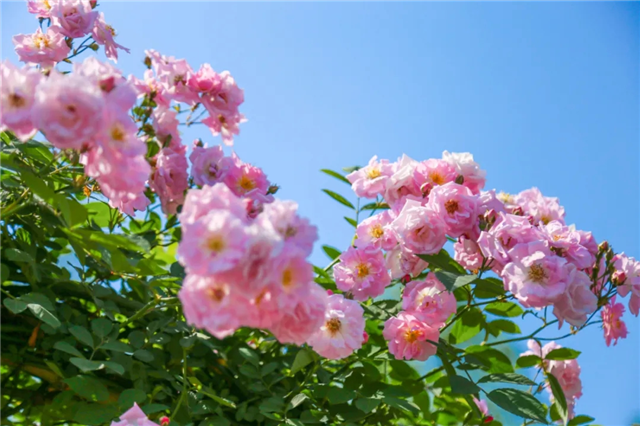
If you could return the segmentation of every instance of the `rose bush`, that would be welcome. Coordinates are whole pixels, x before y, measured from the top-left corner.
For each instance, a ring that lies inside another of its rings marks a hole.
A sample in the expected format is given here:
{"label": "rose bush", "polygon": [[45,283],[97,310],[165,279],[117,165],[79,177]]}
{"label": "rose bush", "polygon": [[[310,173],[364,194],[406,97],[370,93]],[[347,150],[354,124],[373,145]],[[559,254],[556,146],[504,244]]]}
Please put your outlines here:
{"label": "rose bush", "polygon": [[[217,146],[206,147],[199,139],[190,149],[182,141],[178,126],[202,123],[231,147],[244,119],[240,109],[245,96],[229,72],[216,73],[208,63],[195,70],[185,61],[147,50],[143,78],[125,77],[116,67],[90,56],[80,62],[70,61],[87,51],[103,50],[114,63],[123,47],[115,41],[115,31],[89,0],[28,1],[28,10],[39,18],[41,27],[33,34],[13,38],[23,67],[4,61],[0,90],[2,154],[2,424],[160,425],[449,424],[479,425],[506,422],[581,424],[594,420],[576,412],[582,390],[578,352],[555,343],[593,324],[601,324],[607,345],[627,336],[622,299],[637,317],[640,304],[640,263],[597,240],[589,233],[566,225],[564,207],[535,188],[513,195],[484,190],[485,173],[469,154],[444,152],[442,158],[417,161],[405,155],[394,162],[373,157],[365,167],[322,171],[351,186],[358,199],[357,207],[333,189],[324,192],[353,213],[345,218],[355,229],[352,245],[341,250],[323,245],[330,264],[317,266],[307,260],[317,239],[317,228],[297,214],[297,203],[278,199],[264,171]],[[523,334],[515,320],[528,315],[541,323],[533,333]],[[529,351],[514,359],[507,350],[510,343],[527,340]],[[550,339],[540,333],[567,322],[571,331]],[[419,361],[438,360],[428,372]]]}

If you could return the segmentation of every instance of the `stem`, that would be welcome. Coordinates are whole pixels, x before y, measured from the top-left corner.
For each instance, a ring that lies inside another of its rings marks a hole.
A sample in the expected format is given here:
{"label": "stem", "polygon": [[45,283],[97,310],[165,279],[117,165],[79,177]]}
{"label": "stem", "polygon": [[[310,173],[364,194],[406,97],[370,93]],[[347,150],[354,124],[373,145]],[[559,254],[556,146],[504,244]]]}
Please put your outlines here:
{"label": "stem", "polygon": [[[175,409],[174,414],[178,413],[187,393],[187,386],[188,388],[187,381],[187,350],[183,348],[183,388],[178,402]],[[187,409],[188,407],[188,399],[187,401]]]}
{"label": "stem", "polygon": [[2,212],[2,219],[6,221],[6,219],[19,210],[25,206],[20,204],[23,199],[27,196],[30,190],[29,188],[26,188],[24,192],[11,204],[5,208]]}
{"label": "stem", "polygon": [[486,344],[483,346],[495,346],[508,343],[525,340],[533,338],[536,334],[545,329],[545,328],[558,322],[558,320],[556,319],[546,324],[539,328],[529,335],[517,338],[509,339],[500,341],[492,342]]}

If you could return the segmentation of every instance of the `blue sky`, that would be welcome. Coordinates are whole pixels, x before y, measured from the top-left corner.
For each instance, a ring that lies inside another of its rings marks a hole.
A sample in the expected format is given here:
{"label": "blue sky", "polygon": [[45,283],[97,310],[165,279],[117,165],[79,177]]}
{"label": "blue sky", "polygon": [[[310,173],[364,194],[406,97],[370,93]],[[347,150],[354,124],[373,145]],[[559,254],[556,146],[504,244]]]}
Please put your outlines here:
{"label": "blue sky", "polygon": [[[640,5],[636,3],[242,3],[196,2],[102,2],[101,9],[119,34],[118,41],[131,49],[131,55],[123,54],[119,64],[126,72],[142,76],[144,50],[152,48],[168,55],[186,58],[194,68],[207,61],[218,71],[229,69],[245,92],[246,101],[242,109],[248,118],[234,148],[243,160],[262,166],[272,181],[282,186],[279,197],[298,201],[301,212],[320,228],[321,243],[344,249],[350,242],[352,229],[342,218],[349,211],[321,193],[323,187],[351,195],[347,187],[318,170],[366,163],[373,154],[392,160],[405,153],[418,160],[441,156],[442,150],[471,152],[488,174],[487,187],[514,193],[536,185],[547,195],[559,197],[567,212],[567,221],[593,233],[598,240],[606,239],[618,250],[640,258],[639,232],[640,90]],[[594,416],[601,425],[624,425],[640,419],[640,330],[638,318],[626,316],[630,337],[608,349],[597,326],[563,343],[583,352],[580,359],[584,392],[576,411]],[[35,30],[37,23],[21,2],[2,2],[2,57],[14,59],[11,35]],[[219,142],[202,126],[185,131],[185,143],[199,136],[210,144]],[[312,261],[323,266],[328,261],[318,247]]]}

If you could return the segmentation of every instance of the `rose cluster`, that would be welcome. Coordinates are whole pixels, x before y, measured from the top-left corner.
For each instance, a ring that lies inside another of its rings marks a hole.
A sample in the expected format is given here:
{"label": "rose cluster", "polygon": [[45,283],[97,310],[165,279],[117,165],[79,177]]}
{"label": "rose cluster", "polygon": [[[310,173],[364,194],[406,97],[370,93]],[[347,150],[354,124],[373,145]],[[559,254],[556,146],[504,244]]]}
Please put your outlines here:
{"label": "rose cluster", "polygon": [[[179,219],[182,225],[182,237],[177,254],[187,273],[179,294],[187,321],[196,326],[205,329],[218,338],[224,338],[242,326],[269,329],[280,342],[300,345],[307,342],[326,358],[338,358],[346,356],[361,346],[364,329],[363,309],[357,302],[345,299],[342,295],[327,296],[325,290],[313,281],[313,267],[307,260],[317,236],[316,228],[297,215],[297,205],[293,202],[277,200],[264,206],[264,210],[254,217],[248,213],[246,201],[232,191],[233,186],[224,183],[204,184],[201,189],[189,190]],[[198,178],[209,179],[208,171],[203,174],[194,173]]]}

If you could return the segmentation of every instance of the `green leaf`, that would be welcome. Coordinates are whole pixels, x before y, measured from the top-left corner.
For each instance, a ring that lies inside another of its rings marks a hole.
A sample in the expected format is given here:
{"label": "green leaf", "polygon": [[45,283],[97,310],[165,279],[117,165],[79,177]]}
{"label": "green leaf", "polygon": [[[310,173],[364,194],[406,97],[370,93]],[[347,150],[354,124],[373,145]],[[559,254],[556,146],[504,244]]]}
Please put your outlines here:
{"label": "green leaf", "polygon": [[18,314],[22,312],[27,309],[28,304],[20,300],[16,299],[12,299],[7,297],[3,301],[3,303],[8,310],[15,314]]}
{"label": "green leaf", "polygon": [[347,178],[341,174],[337,172],[333,171],[329,169],[321,169],[322,172],[339,180],[349,185],[351,185],[351,184]]}
{"label": "green leaf", "polygon": [[437,268],[449,272],[456,273],[461,275],[465,275],[466,273],[465,269],[457,262],[453,259],[445,249],[441,249],[439,253],[435,254],[417,254],[418,257],[426,261],[429,265],[430,269]]}
{"label": "green leaf", "polygon": [[485,311],[497,316],[506,317],[515,317],[520,316],[523,312],[522,308],[518,305],[511,302],[503,301],[501,302],[494,302],[490,304],[485,307]]}
{"label": "green leaf", "polygon": [[518,325],[511,321],[504,319],[499,319],[492,321],[488,324],[490,327],[503,332],[513,334],[520,334],[521,331]]}
{"label": "green leaf", "polygon": [[498,297],[504,295],[505,291],[503,282],[499,279],[492,277],[487,278],[477,279],[475,282],[474,292],[474,296],[479,299],[490,299]]}
{"label": "green leaf", "polygon": [[367,414],[371,412],[379,405],[380,401],[379,399],[369,398],[358,398],[355,402],[355,406],[360,410]]}
{"label": "green leaf", "polygon": [[351,173],[360,169],[362,167],[358,166],[352,166],[348,167],[343,167],[342,170],[347,173]]}
{"label": "green leaf", "polygon": [[491,401],[504,410],[521,417],[537,421],[547,425],[546,414],[546,409],[536,398],[525,392],[515,389],[503,388],[494,390],[488,393],[487,396]]}
{"label": "green leaf", "polygon": [[137,349],[133,354],[134,357],[142,361],[147,362],[151,362],[155,359],[153,355],[150,351],[142,349]]}
{"label": "green leaf", "polygon": [[559,409],[559,414],[564,424],[566,424],[568,415],[567,408],[567,403],[565,395],[563,390],[556,377],[551,373],[546,373],[546,377],[549,384],[556,403]]}
{"label": "green leaf", "polygon": [[104,366],[107,368],[120,375],[123,375],[125,372],[125,367],[120,364],[116,362],[110,361],[103,361]]}
{"label": "green leaf", "polygon": [[390,396],[386,396],[383,398],[383,402],[392,407],[411,412],[415,414],[419,413],[420,411],[419,407],[415,406],[415,404],[409,402],[396,397]]}
{"label": "green leaf", "polygon": [[4,257],[9,260],[15,262],[23,263],[27,263],[34,264],[34,259],[28,253],[18,249],[12,248],[8,248],[2,250]]}
{"label": "green leaf", "polygon": [[341,252],[337,249],[333,247],[327,245],[323,245],[322,248],[323,250],[331,260],[335,260],[337,258],[341,255]]}
{"label": "green leaf", "polygon": [[490,373],[513,373],[514,371],[510,360],[503,352],[486,346],[474,345],[466,348],[466,352],[481,360],[485,365],[482,369]]}
{"label": "green leaf", "polygon": [[536,355],[525,355],[519,357],[516,362],[516,366],[519,368],[526,368],[534,366],[539,365],[541,361],[540,357]]}
{"label": "green leaf", "polygon": [[108,226],[110,221],[110,208],[108,204],[103,202],[93,202],[85,205],[89,218],[93,220],[99,227],[104,228]]}
{"label": "green leaf", "polygon": [[295,358],[291,368],[291,373],[294,374],[301,370],[309,364],[314,361],[313,355],[308,349],[304,348],[298,351]]}
{"label": "green leaf", "polygon": [[147,399],[147,395],[144,391],[137,389],[125,389],[120,395],[118,399],[118,404],[121,408],[126,410],[133,406],[134,403],[141,404]]}
{"label": "green leaf", "polygon": [[64,380],[64,382],[75,392],[82,398],[93,401],[105,401],[109,398],[109,393],[106,387],[98,380],[92,377],[80,375]]}
{"label": "green leaf", "polygon": [[109,320],[105,318],[98,318],[91,321],[91,326],[93,333],[97,336],[102,339],[106,337],[111,331],[113,327],[113,323]]}
{"label": "green leaf", "polygon": [[239,351],[240,355],[255,366],[259,366],[260,360],[258,355],[252,350],[246,347],[243,347],[239,349]]}
{"label": "green leaf", "polygon": [[358,224],[354,219],[345,216],[344,219],[355,228],[357,228]]}
{"label": "green leaf", "polygon": [[577,358],[582,352],[568,348],[559,348],[551,351],[545,356],[545,359],[550,360],[569,360]]}
{"label": "green leaf", "polygon": [[289,409],[290,410],[295,408],[301,404],[304,400],[308,398],[307,394],[299,393],[292,398],[289,404],[288,410]]}
{"label": "green leaf", "polygon": [[452,392],[459,394],[478,394],[481,390],[476,384],[466,378],[462,377],[458,375],[452,375],[454,376],[449,376],[449,380]]}
{"label": "green leaf", "polygon": [[381,202],[372,202],[361,207],[359,211],[372,210],[385,210],[390,208],[388,204]]}
{"label": "green leaf", "polygon": [[110,421],[119,414],[120,414],[115,405],[109,404],[92,404],[80,403],[78,406],[72,419],[79,424],[91,426],[96,425],[100,425]]}
{"label": "green leaf", "polygon": [[515,373],[498,373],[496,374],[491,374],[484,376],[478,380],[478,383],[494,382],[511,383],[521,385],[533,386],[537,384],[530,379],[522,375]]}
{"label": "green leaf", "polygon": [[85,328],[81,326],[73,326],[69,328],[69,332],[80,342],[84,344],[93,348],[94,346],[93,338],[90,332]]}
{"label": "green leaf", "polygon": [[449,336],[449,342],[453,344],[460,344],[474,337],[480,332],[483,319],[482,313],[476,308],[472,308],[463,314],[456,320]]}
{"label": "green leaf", "polygon": [[96,361],[88,360],[84,358],[70,358],[70,362],[80,369],[83,372],[87,372],[92,371],[104,369],[105,365],[102,361]]}
{"label": "green leaf", "polygon": [[120,341],[115,340],[117,341],[112,341],[102,344],[100,348],[102,349],[111,350],[117,352],[126,352],[130,353],[134,352],[134,349],[130,346]]}
{"label": "green leaf", "polygon": [[575,426],[587,423],[589,423],[595,420],[595,419],[589,416],[583,415],[578,415],[569,421],[568,426]]}
{"label": "green leaf", "polygon": [[476,275],[459,275],[458,273],[454,273],[446,271],[439,270],[435,272],[435,274],[449,292],[452,292],[456,289],[462,287],[471,283],[478,278]]}
{"label": "green leaf", "polygon": [[355,208],[351,202],[350,202],[345,198],[341,195],[327,189],[322,189],[323,193],[324,192],[332,198],[345,206],[355,210]]}
{"label": "green leaf", "polygon": [[353,399],[356,395],[355,391],[336,387],[330,387],[327,393],[327,398],[331,404],[338,404],[345,403]]}
{"label": "green leaf", "polygon": [[84,358],[84,355],[77,349],[72,345],[69,343],[65,341],[58,341],[54,344],[53,348],[62,351],[80,358]]}
{"label": "green leaf", "polygon": [[54,328],[58,328],[61,324],[59,320],[50,312],[41,305],[37,304],[28,304],[27,306],[34,315],[36,317],[45,323],[49,325]]}

